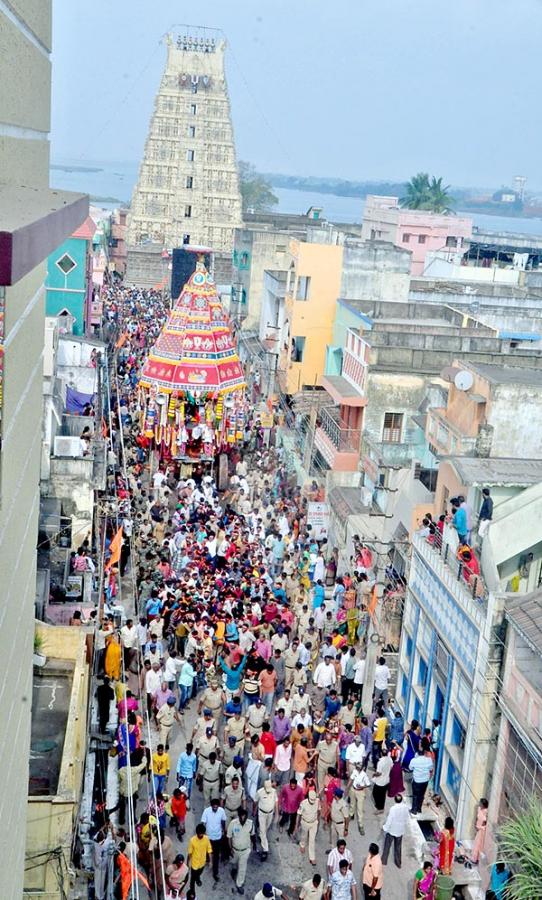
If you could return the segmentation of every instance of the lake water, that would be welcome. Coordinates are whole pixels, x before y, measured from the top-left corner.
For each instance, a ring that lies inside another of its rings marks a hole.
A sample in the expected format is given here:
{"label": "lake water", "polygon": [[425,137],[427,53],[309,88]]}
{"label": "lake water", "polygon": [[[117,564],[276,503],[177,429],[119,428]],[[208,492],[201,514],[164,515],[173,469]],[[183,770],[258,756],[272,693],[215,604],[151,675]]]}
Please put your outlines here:
{"label": "lake water", "polygon": [[[138,172],[139,164],[135,162],[121,162],[87,161],[62,159],[57,163],[68,166],[83,166],[99,170],[90,172],[80,171],[68,171],[64,169],[52,169],[50,176],[51,186],[63,189],[89,193],[92,197],[113,197],[113,202],[99,204],[107,207],[129,202]],[[293,190],[284,188],[273,188],[274,192],[280,201],[275,211],[286,213],[303,214],[312,206],[323,208],[323,215],[331,221],[349,223],[361,222],[365,202],[361,199],[314,192]],[[496,216],[474,213],[466,213],[471,216],[475,225],[485,230],[542,235],[542,219]]]}

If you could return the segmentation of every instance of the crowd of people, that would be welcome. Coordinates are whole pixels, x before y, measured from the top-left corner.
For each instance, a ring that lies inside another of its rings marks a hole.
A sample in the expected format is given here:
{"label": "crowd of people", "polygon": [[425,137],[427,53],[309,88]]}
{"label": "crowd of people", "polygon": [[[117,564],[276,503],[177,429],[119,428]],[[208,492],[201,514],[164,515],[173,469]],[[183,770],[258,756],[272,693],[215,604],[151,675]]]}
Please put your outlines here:
{"label": "crowd of people", "polygon": [[[118,506],[108,529],[104,616],[96,640],[101,681],[97,694],[100,732],[114,731],[110,765],[118,774],[118,801],[106,810],[95,837],[95,897],[104,900],[111,876],[119,897],[126,900],[136,880],[160,897],[193,900],[202,884],[217,885],[230,867],[235,891],[244,895],[248,869],[276,856],[276,840],[293,842],[316,871],[293,888],[296,897],[311,900],[383,896],[384,872],[392,847],[395,867],[402,867],[402,839],[411,815],[419,814],[439,756],[439,721],[424,731],[416,720],[407,725],[388,690],[392,673],[381,656],[367,686],[366,640],[376,575],[372,551],[357,539],[350,574],[337,574],[337,552],[313,537],[307,514],[308,492],[299,488],[288,472],[281,447],[266,439],[256,411],[246,425],[243,444],[228,451],[228,487],[220,492],[210,466],[191,465],[189,471],[175,460],[158,460],[141,434],[137,391],[138,371],[167,311],[159,293],[111,288],[106,307],[116,343],[116,380],[112,382],[109,489]],[[414,896],[432,900],[437,870],[446,872],[453,855],[453,821],[440,835],[439,859],[427,862],[415,879]],[[382,841],[369,843],[364,861],[357,869],[347,840],[353,827],[364,836],[367,802],[382,821]],[[331,848],[325,867],[319,864],[316,843],[319,832]],[[287,894],[266,880],[254,900]],[[121,579],[131,573],[134,591],[119,594]],[[404,782],[412,783],[410,805]]]}

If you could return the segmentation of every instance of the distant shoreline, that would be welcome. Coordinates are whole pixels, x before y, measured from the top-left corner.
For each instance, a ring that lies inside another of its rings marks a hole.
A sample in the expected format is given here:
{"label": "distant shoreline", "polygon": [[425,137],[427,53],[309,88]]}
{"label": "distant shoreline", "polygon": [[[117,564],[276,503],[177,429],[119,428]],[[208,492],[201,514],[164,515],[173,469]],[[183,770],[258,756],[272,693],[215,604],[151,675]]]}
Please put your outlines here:
{"label": "distant shoreline", "polygon": [[56,170],[68,172],[75,172],[96,173],[104,171],[104,168],[73,165],[51,164],[50,167],[51,170]]}

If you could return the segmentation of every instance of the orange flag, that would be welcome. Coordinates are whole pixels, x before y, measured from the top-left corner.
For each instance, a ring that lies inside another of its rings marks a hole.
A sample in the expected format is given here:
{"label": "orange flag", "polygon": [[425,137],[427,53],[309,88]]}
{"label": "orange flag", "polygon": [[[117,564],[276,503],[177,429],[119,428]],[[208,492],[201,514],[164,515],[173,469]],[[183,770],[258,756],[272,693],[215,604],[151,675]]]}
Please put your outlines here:
{"label": "orange flag", "polygon": [[110,557],[106,567],[106,571],[108,570],[119,561],[122,543],[122,539],[123,529],[120,527],[111,541],[109,549],[110,551]]}
{"label": "orange flag", "polygon": [[116,349],[118,349],[122,348],[128,339],[128,334],[124,332],[120,336],[117,341],[115,345]]}
{"label": "orange flag", "polygon": [[368,605],[368,611],[372,619],[374,619],[374,617],[378,601],[377,585],[375,584],[371,592],[371,593]]}

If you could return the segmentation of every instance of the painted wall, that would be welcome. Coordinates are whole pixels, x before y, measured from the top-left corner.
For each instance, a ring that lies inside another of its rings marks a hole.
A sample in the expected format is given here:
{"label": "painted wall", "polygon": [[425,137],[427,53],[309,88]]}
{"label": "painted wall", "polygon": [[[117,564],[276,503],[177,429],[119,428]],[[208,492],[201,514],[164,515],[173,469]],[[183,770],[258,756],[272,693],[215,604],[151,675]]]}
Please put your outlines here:
{"label": "painted wall", "polygon": [[[326,348],[331,341],[336,305],[340,287],[343,250],[342,246],[307,243],[292,241],[290,249],[293,257],[295,269],[295,280],[290,284],[291,290],[286,299],[286,318],[290,319],[287,382],[287,392],[292,394],[306,386],[319,385],[325,368]],[[291,362],[291,340],[296,337],[305,337],[303,357],[302,362]],[[295,300],[298,280],[302,276],[311,277],[309,300]]]}
{"label": "painted wall", "polygon": [[[460,257],[469,244],[472,233],[472,220],[466,217],[435,214],[426,211],[402,209],[398,205],[398,198],[385,198],[386,204],[382,205],[382,198],[369,195],[366,201],[362,229],[362,238],[366,240],[373,239],[392,241],[395,245],[411,252],[412,256],[411,271],[413,275],[423,274],[427,254],[448,249],[451,255]],[[457,248],[446,248],[447,237],[457,238]]]}
{"label": "painted wall", "polygon": [[[88,242],[80,238],[71,237],[66,240],[48,257],[47,266],[46,293],[46,316],[58,316],[64,309],[68,310],[75,319],[73,328],[74,334],[81,335],[85,332],[85,305],[87,282],[87,258]],[[77,265],[66,275],[57,264],[67,254]]]}

